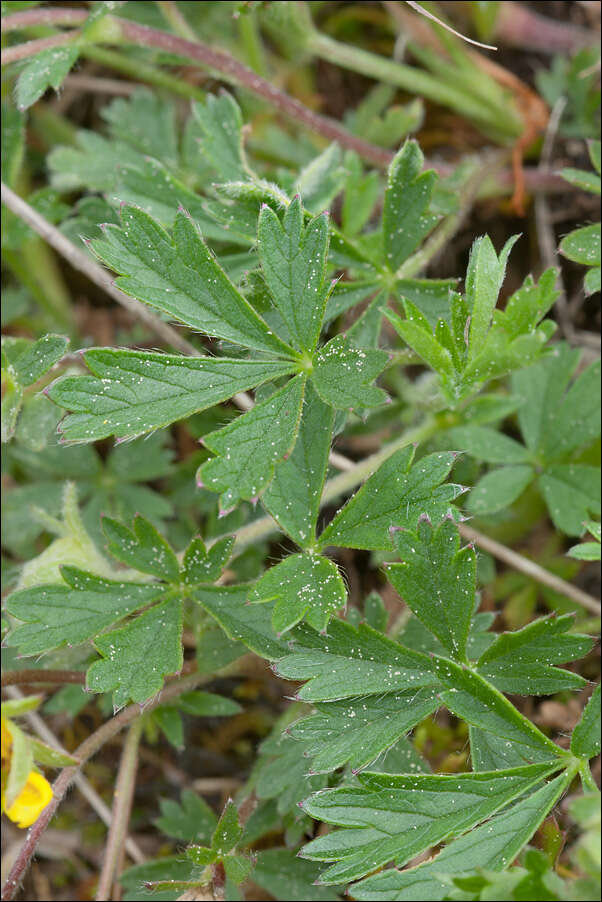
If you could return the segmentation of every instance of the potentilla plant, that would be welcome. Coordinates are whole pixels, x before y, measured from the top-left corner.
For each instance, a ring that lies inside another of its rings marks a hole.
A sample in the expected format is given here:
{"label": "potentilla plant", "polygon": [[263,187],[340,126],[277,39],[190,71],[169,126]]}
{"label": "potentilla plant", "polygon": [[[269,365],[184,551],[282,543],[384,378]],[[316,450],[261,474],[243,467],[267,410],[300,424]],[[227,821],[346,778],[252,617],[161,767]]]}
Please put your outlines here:
{"label": "potentilla plant", "polygon": [[[189,334],[187,353],[87,346],[77,358],[65,356],[68,338],[50,333],[37,341],[8,337],[3,346],[3,430],[10,466],[56,485],[62,465],[69,480],[58,496],[40,486],[32,543],[43,530],[57,536],[21,568],[7,601],[7,649],[38,667],[65,655],[115,713],[106,735],[132,722],[124,752],[135,755],[142,727],[183,746],[182,714],[229,717],[241,710],[237,702],[198,688],[249,650],[269,663],[296,701],[264,743],[248,785],[219,818],[193,793],[162,808],[161,830],[188,846],[186,855],[132,869],[123,885],[149,882],[167,898],[208,883],[231,899],[249,876],[277,898],[288,898],[277,876],[290,872],[315,899],[334,899],[345,889],[357,900],[474,898],[502,872],[536,870],[536,859],[516,859],[578,777],[588,794],[597,792],[588,763],[599,751],[599,686],[565,744],[557,744],[525,714],[524,697],[585,691],[587,680],[562,666],[586,656],[594,640],[576,629],[572,612],[541,617],[513,632],[493,632],[495,614],[481,608],[475,545],[462,545],[467,515],[499,512],[529,490],[542,495],[556,529],[570,536],[596,532],[599,510],[592,450],[599,435],[599,364],[580,369],[579,354],[553,338],[554,322],[545,318],[557,297],[553,269],[526,281],[499,307],[507,261],[518,236],[497,251],[487,235],[475,239],[463,283],[419,277],[458,209],[453,190],[426,169],[418,143],[409,139],[393,158],[381,195],[378,176],[364,172],[358,157],[333,145],[301,169],[274,182],[253,168],[244,149],[242,112],[227,92],[195,105],[180,137],[169,105],[146,90],[107,107],[108,138],[85,131],[50,156],[54,210],[65,240],[84,235],[88,255],[116,274],[115,288],[152,311],[160,327],[170,321]],[[29,808],[47,824],[78,766],[99,748],[92,739],[67,759],[35,743],[12,719],[27,709],[18,705],[8,711],[6,811],[15,820],[41,777],[33,763],[62,768],[52,799]],[[137,484],[172,472],[161,431],[182,421],[199,424],[202,447],[185,483],[211,512],[204,535],[165,530],[178,505]],[[339,548],[371,553],[409,613],[392,627],[380,594],[368,595],[362,613],[350,606]],[[442,709],[465,726],[468,753],[461,773],[432,773],[410,737]],[[370,458],[351,462],[336,476],[335,439],[351,427],[382,418],[394,437]],[[429,374],[429,402],[401,430],[395,387],[408,362]],[[245,549],[271,535],[280,535],[280,553],[250,573],[236,569]],[[452,474],[469,457],[495,466],[469,490]],[[276,827],[287,845],[253,854],[254,843]],[[18,155],[23,123],[12,113],[9,152]],[[88,445],[113,438],[116,446],[100,463]],[[521,435],[511,439],[498,426],[516,411]],[[183,632],[195,624],[196,658],[184,654]],[[59,206],[74,189],[87,191],[74,208]],[[13,247],[24,241],[17,221],[7,221]],[[341,194],[344,214],[336,220],[326,209]],[[341,328],[344,313],[360,311],[349,328]],[[259,803],[249,820],[245,795]],[[449,451],[428,446],[443,436]],[[59,416],[60,448],[51,438]],[[233,401],[227,421],[219,405]],[[469,166],[459,182],[475,179]]]}

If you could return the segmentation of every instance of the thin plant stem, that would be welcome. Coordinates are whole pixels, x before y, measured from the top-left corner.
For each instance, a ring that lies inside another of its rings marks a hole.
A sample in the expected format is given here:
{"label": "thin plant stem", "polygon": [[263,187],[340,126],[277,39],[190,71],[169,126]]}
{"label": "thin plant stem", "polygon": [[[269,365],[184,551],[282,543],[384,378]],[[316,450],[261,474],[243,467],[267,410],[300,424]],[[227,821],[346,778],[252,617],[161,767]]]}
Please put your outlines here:
{"label": "thin plant stem", "polygon": [[[426,440],[436,433],[438,428],[436,420],[428,418],[424,423],[402,434],[399,438],[385,446],[379,451],[359,463],[355,463],[339,454],[331,455],[330,462],[343,471],[326,483],[321,500],[323,506],[355,488],[367,478],[398,450],[412,443],[418,443]],[[523,573],[535,581],[562,594],[595,615],[600,616],[601,604],[597,599],[520,554],[462,522],[458,528],[462,536],[514,569]],[[251,544],[260,541],[275,532],[279,531],[279,527],[271,517],[265,516],[237,530],[235,549],[239,551]]]}
{"label": "thin plant stem", "polygon": [[599,601],[592,596],[554,574],[532,561],[462,522],[459,527],[461,535],[512,568],[524,574],[535,581],[569,598],[593,614],[599,616],[602,612],[602,607]]}
{"label": "thin plant stem", "polygon": [[[355,488],[372,474],[375,470],[398,450],[413,443],[419,443],[433,436],[439,430],[434,418],[427,418],[423,423],[407,431],[377,452],[333,477],[325,485],[321,501],[321,506],[325,505]],[[280,528],[269,515],[253,521],[235,532],[235,549],[239,551],[248,546],[264,539],[275,532],[279,532]]]}
{"label": "thin plant stem", "polygon": [[[74,784],[82,795],[88,802],[94,811],[108,828],[111,823],[111,811],[86,778],[80,771],[74,778]],[[62,745],[43,719],[34,711],[26,712],[24,717],[30,727],[43,741],[60,752],[68,754]],[[134,863],[139,864],[147,860],[137,844],[131,837],[127,836],[124,842],[124,847]],[[5,691],[10,698],[25,698],[24,694],[14,686],[8,686]]]}
{"label": "thin plant stem", "polygon": [[410,278],[415,276],[425,269],[448,243],[461,227],[470,212],[484,181],[490,173],[500,167],[505,160],[507,152],[502,150],[495,153],[480,165],[476,165],[460,189],[458,200],[458,210],[445,218],[424,243],[420,249],[403,263],[395,274],[396,279]]}
{"label": "thin plant stem", "polygon": [[67,670],[53,670],[25,669],[4,672],[1,677],[1,683],[2,687],[23,684],[36,684],[40,683],[63,684],[85,684],[85,672],[81,671]]}
{"label": "thin plant stem", "polygon": [[40,840],[76,775],[87,761],[124,728],[140,717],[143,713],[147,713],[185,692],[193,689],[211,679],[211,674],[193,674],[166,685],[159,695],[143,707],[137,704],[130,705],[100,727],[92,734],[72,753],[79,760],[78,764],[63,769],[53,785],[53,798],[30,829],[5,882],[0,895],[1,902],[7,902],[14,897],[34,854]]}
{"label": "thin plant stem", "polygon": [[144,717],[139,717],[130,727],[124,744],[114,793],[112,815],[96,896],[97,902],[108,902],[114,880],[118,879],[117,869],[127,831],[135,789],[136,775],[138,767],[138,751],[144,725]]}
{"label": "thin plant stem", "polygon": [[206,98],[206,93],[200,88],[181,78],[140,59],[126,56],[126,53],[90,44],[82,47],[81,55],[97,63],[101,64],[133,79],[138,82],[149,84],[155,87],[167,90],[176,95],[184,98],[201,102]]}
{"label": "thin plant stem", "polygon": [[1,201],[58,252],[72,267],[81,272],[97,285],[102,288],[115,300],[150,329],[167,344],[188,355],[198,356],[199,352],[174,329],[152,313],[145,305],[121,291],[114,285],[110,275],[84,252],[78,248],[40,214],[2,182],[1,189]]}
{"label": "thin plant stem", "polygon": [[81,35],[79,29],[67,32],[62,32],[46,37],[36,39],[20,44],[2,50],[2,65],[20,61],[36,55],[45,50],[50,49],[72,43],[78,39]]}
{"label": "thin plant stem", "polygon": [[[388,167],[394,157],[394,153],[355,136],[334,120],[316,113],[297,100],[288,96],[269,81],[223,51],[208,47],[197,39],[193,42],[143,25],[111,17],[112,21],[120,28],[122,38],[138,45],[158,48],[186,57],[199,66],[219,72],[224,79],[239,85],[243,89],[264,99],[280,112],[314,132],[351,150],[377,167]],[[164,87],[179,95],[198,99],[199,89],[142,61],[128,59],[125,55],[90,44],[82,45],[80,52],[85,56],[151,84]],[[41,25],[72,25],[84,23],[88,14],[83,10],[58,8],[42,8],[22,11],[5,17],[2,21],[2,32]],[[525,184],[528,190],[564,192],[574,189],[555,172],[528,168],[525,172]],[[504,171],[500,176],[500,194],[512,190],[513,178],[511,171]],[[333,42],[339,49],[341,59],[330,59],[342,65],[351,60],[349,53],[357,49]],[[412,92],[421,91],[416,79],[428,75],[415,68],[407,67],[412,76]],[[397,66],[390,61],[369,53],[370,66],[382,63]],[[434,166],[442,175],[448,175],[452,168],[447,164],[439,163]],[[2,51],[2,65],[12,58],[7,55],[16,47]],[[327,54],[326,47],[318,48]],[[373,77],[380,78],[376,70]],[[508,119],[506,110],[503,121]],[[496,193],[491,187],[489,194]]]}
{"label": "thin plant stem", "polygon": [[197,36],[173,0],[156,0],[157,5],[161,11],[166,21],[177,35],[187,40],[196,41]]}
{"label": "thin plant stem", "polygon": [[308,38],[308,47],[314,54],[323,59],[347,69],[383,82],[388,83],[446,106],[484,126],[489,129],[494,129],[507,143],[515,140],[520,133],[520,124],[510,110],[498,111],[492,109],[472,96],[437,77],[416,67],[397,62],[354,46],[341,43],[320,32],[312,30]]}
{"label": "thin plant stem", "polygon": [[[184,338],[172,327],[153,314],[146,305],[122,292],[114,283],[108,272],[77,247],[56,228],[7,186],[2,182],[1,189],[1,201],[45,240],[72,266],[85,275],[108,294],[135,317],[141,321],[168,345],[172,346],[186,356],[201,356],[200,351]],[[248,394],[241,392],[233,396],[234,403],[242,410],[247,410],[254,405]]]}

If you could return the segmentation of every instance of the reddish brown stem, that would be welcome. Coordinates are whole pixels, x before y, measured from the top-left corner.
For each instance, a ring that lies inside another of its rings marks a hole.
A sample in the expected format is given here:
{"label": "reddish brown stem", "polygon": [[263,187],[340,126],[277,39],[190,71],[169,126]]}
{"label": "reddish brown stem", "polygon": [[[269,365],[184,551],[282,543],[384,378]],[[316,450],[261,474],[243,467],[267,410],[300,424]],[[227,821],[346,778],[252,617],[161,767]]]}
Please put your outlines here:
{"label": "reddish brown stem", "polygon": [[56,683],[85,684],[85,673],[80,671],[24,669],[25,670],[9,671],[2,674],[1,681],[2,686],[25,684],[50,683]]}
{"label": "reddish brown stem", "polygon": [[81,25],[87,18],[89,14],[86,10],[58,7],[54,8],[48,7],[43,7],[16,12],[3,18],[1,24],[1,32],[6,32],[40,25],[53,26],[70,26]]}
{"label": "reddish brown stem", "polygon": [[501,3],[495,29],[495,36],[504,44],[524,49],[530,49],[552,55],[558,53],[573,54],[581,47],[594,43],[599,37],[590,31],[565,21],[556,21],[512,0]]}
{"label": "reddish brown stem", "polygon": [[[124,37],[133,43],[157,48],[187,57],[201,65],[218,71],[250,92],[262,97],[282,113],[303,124],[313,131],[349,149],[355,150],[361,157],[380,167],[388,167],[395,153],[365,141],[350,133],[334,120],[314,112],[295,99],[290,97],[225,52],[211,48],[199,41],[192,42],[181,37],[121,19],[114,19]],[[24,11],[7,16],[2,22],[2,31],[9,31],[41,24],[55,25],[74,25],[83,23],[88,16],[85,10],[58,8],[54,9],[44,8]],[[524,172],[526,190],[557,192],[570,190],[569,184],[553,172],[540,169],[531,169]],[[513,174],[507,171],[499,175],[505,189],[513,189]],[[438,163],[433,166],[443,177],[454,169],[453,164]],[[18,48],[9,48],[4,54]]]}
{"label": "reddish brown stem", "polygon": [[4,65],[22,60],[33,56],[45,50],[71,43],[79,36],[80,31],[69,31],[30,41],[10,47],[2,51],[2,64]]}

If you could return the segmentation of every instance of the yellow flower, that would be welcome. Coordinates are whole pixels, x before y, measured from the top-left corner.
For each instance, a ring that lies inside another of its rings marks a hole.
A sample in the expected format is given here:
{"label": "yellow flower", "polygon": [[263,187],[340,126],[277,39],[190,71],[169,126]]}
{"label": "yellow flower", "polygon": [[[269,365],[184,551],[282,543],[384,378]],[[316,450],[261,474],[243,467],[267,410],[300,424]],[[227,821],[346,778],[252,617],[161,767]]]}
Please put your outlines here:
{"label": "yellow flower", "polygon": [[27,828],[35,822],[43,810],[50,802],[53,796],[52,789],[47,780],[39,772],[31,771],[23,788],[11,806],[5,810],[6,815],[21,828]]}
{"label": "yellow flower", "polygon": [[12,735],[9,728],[8,722],[3,716],[1,719],[1,753],[2,763],[6,762],[10,762],[13,741],[12,739]]}
{"label": "yellow flower", "polygon": [[49,803],[53,797],[52,788],[43,775],[33,770],[31,770],[23,787],[16,798],[8,808],[5,807],[5,789],[11,768],[13,752],[13,737],[10,720],[2,717],[1,722],[1,756],[2,760],[1,801],[2,811],[21,828],[26,828],[32,825],[37,819],[42,811]]}

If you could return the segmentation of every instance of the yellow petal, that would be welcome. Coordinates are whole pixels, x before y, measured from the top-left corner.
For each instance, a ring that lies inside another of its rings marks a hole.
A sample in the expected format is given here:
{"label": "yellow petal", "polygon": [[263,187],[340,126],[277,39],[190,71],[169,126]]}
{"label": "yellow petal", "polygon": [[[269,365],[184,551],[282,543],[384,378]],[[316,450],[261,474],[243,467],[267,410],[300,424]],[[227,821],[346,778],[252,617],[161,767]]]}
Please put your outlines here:
{"label": "yellow petal", "polygon": [[1,757],[3,762],[10,759],[13,741],[8,721],[3,716],[1,719]]}
{"label": "yellow petal", "polygon": [[4,813],[21,828],[27,828],[35,822],[44,808],[49,804],[53,796],[52,789],[47,780],[39,773],[31,771],[25,785],[11,806]]}

